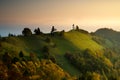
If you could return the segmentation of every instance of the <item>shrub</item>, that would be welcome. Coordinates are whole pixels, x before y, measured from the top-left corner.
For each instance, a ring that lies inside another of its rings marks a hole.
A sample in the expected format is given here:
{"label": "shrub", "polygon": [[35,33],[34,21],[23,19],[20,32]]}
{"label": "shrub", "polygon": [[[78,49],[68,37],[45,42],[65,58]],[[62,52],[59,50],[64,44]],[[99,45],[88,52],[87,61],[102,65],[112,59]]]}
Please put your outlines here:
{"label": "shrub", "polygon": [[42,50],[44,53],[49,53],[49,47],[48,46],[44,46]]}
{"label": "shrub", "polygon": [[21,59],[22,57],[23,59],[24,55],[22,51],[20,51],[19,56]]}
{"label": "shrub", "polygon": [[12,63],[14,63],[14,64],[19,61],[19,58],[15,57],[12,59]]}
{"label": "shrub", "polygon": [[24,28],[24,30],[22,32],[23,35],[26,36],[31,36],[32,35],[32,31],[28,28]]}

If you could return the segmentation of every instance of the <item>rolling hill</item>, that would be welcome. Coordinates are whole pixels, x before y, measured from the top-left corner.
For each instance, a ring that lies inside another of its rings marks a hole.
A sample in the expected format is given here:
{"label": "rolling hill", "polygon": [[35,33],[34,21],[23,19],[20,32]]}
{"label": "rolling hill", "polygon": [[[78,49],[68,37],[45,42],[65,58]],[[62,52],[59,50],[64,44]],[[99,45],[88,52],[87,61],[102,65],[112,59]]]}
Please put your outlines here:
{"label": "rolling hill", "polygon": [[[105,51],[104,51],[107,47],[107,46],[111,45],[113,48],[113,45],[114,43],[106,37],[106,39],[103,38],[103,36],[99,36],[99,33],[103,33],[100,35],[102,35],[106,32],[108,32],[105,30],[99,30],[94,33],[96,35],[92,35],[88,33],[84,33],[83,31],[79,30],[70,30],[72,31],[64,32],[64,33],[61,37],[60,32],[55,32],[54,35],[49,34],[45,34],[37,35],[33,34],[30,36],[15,36],[5,37],[1,38],[0,43],[0,55],[2,56],[5,52],[9,52],[9,54],[13,57],[19,56],[19,52],[22,51],[26,57],[30,55],[30,53],[32,53],[36,55],[39,59],[43,59],[46,52],[45,53],[46,48],[47,50],[50,55],[49,57],[55,58],[55,62],[65,71],[69,73],[73,76],[80,76],[81,73],[78,67],[77,69],[76,66],[69,61],[65,56],[66,53],[72,53],[72,54],[74,57],[79,54],[77,53],[82,53],[82,54],[81,58],[86,59],[86,62],[89,62],[89,59],[91,59],[90,62],[92,62],[92,58],[94,63],[94,59],[95,60],[99,61],[96,63],[95,61],[95,65],[99,64],[100,63],[105,65],[106,66],[110,67],[110,70],[113,66],[113,65],[110,59],[105,55],[104,54]],[[86,52],[86,51],[89,51],[90,49],[90,54],[88,53],[91,57],[87,57],[89,58],[87,61]],[[102,41],[106,41],[106,43],[105,45]],[[92,38],[97,38],[99,39],[94,39]],[[76,61],[76,59],[72,59],[75,61]],[[104,71],[103,73],[99,73],[103,75]],[[110,35],[114,33],[111,33]],[[98,41],[100,40],[101,38],[101,41]],[[108,36],[107,34],[106,36]],[[84,65],[86,65],[85,63]],[[106,74],[105,76],[107,76]],[[109,29],[108,31],[109,32]],[[71,58],[70,59],[71,61]]]}

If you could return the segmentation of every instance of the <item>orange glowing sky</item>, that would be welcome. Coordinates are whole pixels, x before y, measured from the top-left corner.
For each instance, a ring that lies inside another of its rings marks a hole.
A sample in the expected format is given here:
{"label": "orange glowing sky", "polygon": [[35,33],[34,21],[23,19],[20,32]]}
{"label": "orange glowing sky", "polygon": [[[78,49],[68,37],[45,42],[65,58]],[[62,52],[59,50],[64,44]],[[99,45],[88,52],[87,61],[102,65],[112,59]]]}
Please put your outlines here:
{"label": "orange glowing sky", "polygon": [[3,24],[21,24],[44,25],[62,25],[66,26],[74,24],[72,23],[82,26],[86,26],[85,28],[88,30],[93,31],[91,30],[96,29],[102,27],[110,27],[117,30],[120,30],[119,25],[120,27],[120,1],[118,0],[1,0],[0,3],[0,23]]}

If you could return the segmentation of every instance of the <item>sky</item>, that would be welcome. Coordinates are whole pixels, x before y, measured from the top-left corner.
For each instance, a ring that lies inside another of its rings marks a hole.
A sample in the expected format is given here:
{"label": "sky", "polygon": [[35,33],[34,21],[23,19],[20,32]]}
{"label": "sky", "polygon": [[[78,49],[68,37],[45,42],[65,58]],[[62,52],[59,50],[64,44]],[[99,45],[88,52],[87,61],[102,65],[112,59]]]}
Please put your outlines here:
{"label": "sky", "polygon": [[116,30],[120,31],[120,0],[0,0],[0,34],[2,35],[6,35],[9,33],[21,33],[21,31],[24,27],[28,27],[32,29],[32,30],[37,27],[41,27],[39,28],[44,32],[50,32],[50,29],[53,24],[58,30],[62,30],[63,29],[68,30],[72,28],[72,24],[79,25],[79,27],[88,31],[94,31],[98,29],[99,28],[103,28],[105,27],[112,28],[115,30]]}

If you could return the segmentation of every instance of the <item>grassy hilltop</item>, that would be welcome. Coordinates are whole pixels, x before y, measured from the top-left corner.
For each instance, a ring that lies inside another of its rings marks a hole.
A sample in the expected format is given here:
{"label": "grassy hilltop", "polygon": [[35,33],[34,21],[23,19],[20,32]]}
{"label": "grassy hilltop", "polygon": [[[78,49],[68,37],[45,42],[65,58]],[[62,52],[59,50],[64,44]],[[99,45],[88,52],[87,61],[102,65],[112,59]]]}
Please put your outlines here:
{"label": "grassy hilltop", "polygon": [[[107,49],[113,45],[113,44],[109,39],[105,39],[99,36],[99,38],[96,33],[92,34],[91,34],[86,31],[80,29],[78,30],[73,30],[66,32],[55,32],[52,34],[42,34],[44,33],[37,35],[33,34],[29,36],[15,36],[5,37],[1,38],[0,45],[0,52],[1,58],[3,54],[4,55],[5,52],[8,52],[11,56],[12,58],[17,57],[19,57],[19,52],[22,51],[27,59],[31,53],[38,57],[40,59],[50,59],[55,63],[60,66],[63,70],[69,73],[70,75],[80,77],[80,80],[82,80],[81,78],[88,75],[93,77],[98,76],[96,79],[98,78],[98,80],[104,79],[106,77],[110,77],[112,76],[108,74],[112,71],[113,64],[114,65],[112,61],[114,61],[107,56],[109,55],[104,53],[109,53],[109,51],[110,50],[106,51],[106,49]],[[115,53],[114,55],[118,55],[115,52],[116,51],[110,51]],[[87,80],[90,78],[86,78]],[[89,74],[89,72],[90,72],[92,73]],[[110,72],[107,74],[105,73]],[[106,42],[105,44],[103,43]],[[87,71],[88,73],[86,73]],[[97,65],[99,66],[96,66]],[[94,67],[91,67],[92,66]]]}

